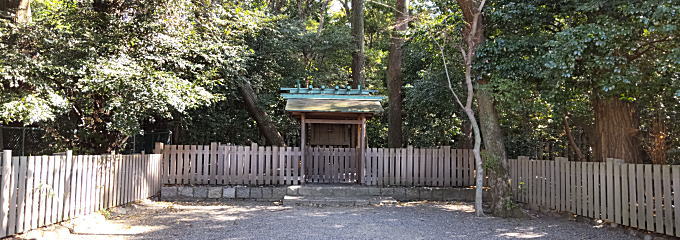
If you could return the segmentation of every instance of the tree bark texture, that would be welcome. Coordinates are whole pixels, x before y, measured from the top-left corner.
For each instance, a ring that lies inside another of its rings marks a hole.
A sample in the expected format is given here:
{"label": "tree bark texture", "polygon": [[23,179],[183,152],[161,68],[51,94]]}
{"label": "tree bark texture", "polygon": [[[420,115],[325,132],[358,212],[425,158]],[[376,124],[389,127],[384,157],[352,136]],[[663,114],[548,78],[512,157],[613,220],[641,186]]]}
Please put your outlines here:
{"label": "tree bark texture", "polygon": [[238,82],[238,88],[243,100],[245,104],[246,109],[256,122],[260,133],[264,136],[266,141],[268,145],[285,146],[285,142],[282,136],[266,112],[263,111],[257,104],[257,97],[251,85],[248,81],[244,80]]}
{"label": "tree bark texture", "polygon": [[493,97],[484,87],[477,90],[477,97],[482,135],[486,153],[496,162],[491,165],[487,172],[491,194],[491,210],[494,215],[501,217],[517,217],[519,210],[511,206],[513,205],[507,203],[513,203],[509,172],[510,168],[507,159],[506,149],[504,143],[504,136],[498,120],[498,115]]}
{"label": "tree bark texture", "polygon": [[2,0],[0,3],[0,14],[8,13],[11,20],[16,23],[30,23],[32,19],[32,15],[30,5],[33,0]]}
{"label": "tree bark texture", "polygon": [[622,101],[616,97],[596,98],[592,101],[595,117],[595,141],[593,147],[594,159],[597,161],[603,161],[607,158],[613,158],[622,159],[628,163],[643,163],[643,154],[641,144],[639,138],[639,116],[637,111],[637,107],[634,103]]}
{"label": "tree bark texture", "polygon": [[407,0],[397,0],[395,12],[395,21],[394,30],[392,34],[388,59],[387,78],[387,83],[389,99],[389,115],[388,138],[388,145],[392,148],[399,148],[403,146],[402,117],[402,94],[401,90],[402,84],[402,74],[401,70],[403,55],[402,47],[405,41],[403,37],[408,26],[408,6]]}
{"label": "tree bark texture", "polygon": [[360,85],[366,87],[365,81],[364,68],[365,63],[364,48],[364,0],[352,0],[351,19],[351,28],[352,36],[354,44],[354,48],[352,54],[352,63],[351,67],[352,75],[352,87],[356,88]]}

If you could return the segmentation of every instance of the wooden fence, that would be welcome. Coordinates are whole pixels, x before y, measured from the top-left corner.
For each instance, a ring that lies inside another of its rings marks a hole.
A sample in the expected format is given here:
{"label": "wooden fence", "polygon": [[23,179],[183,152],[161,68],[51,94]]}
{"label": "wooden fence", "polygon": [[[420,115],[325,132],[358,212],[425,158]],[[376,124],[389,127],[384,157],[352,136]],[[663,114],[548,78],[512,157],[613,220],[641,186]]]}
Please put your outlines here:
{"label": "wooden fence", "polygon": [[680,236],[680,177],[680,166],[641,164],[629,164],[617,159],[609,159],[605,162],[572,162],[564,158],[558,158],[554,161],[548,160],[530,160],[524,156],[514,160],[510,160],[513,191],[516,200],[527,204],[535,208],[569,212],[574,214],[668,235]]}
{"label": "wooden fence", "polygon": [[447,146],[436,148],[368,148],[365,158],[365,176],[364,180],[367,185],[390,186],[452,186],[457,187],[470,186],[474,185],[475,171],[474,157],[471,149],[452,149]]}
{"label": "wooden fence", "polygon": [[357,158],[359,153],[356,148],[333,148],[311,147],[306,151],[305,166],[305,181],[311,183],[356,183],[358,180],[359,170]]}
{"label": "wooden fence", "polygon": [[298,147],[244,146],[219,145],[215,143],[209,145],[169,145],[163,146],[163,174],[162,184],[186,184],[235,185],[294,185],[302,183],[302,175],[300,163],[302,152]]}
{"label": "wooden fence", "polygon": [[297,185],[305,182],[314,183],[347,183],[356,182],[361,169],[364,175],[362,182],[367,185],[392,186],[474,186],[475,172],[474,158],[470,149],[453,149],[446,147],[422,149],[414,148],[368,148],[359,169],[358,154],[357,150],[352,148],[330,148],[308,147],[304,152],[306,160],[302,161],[303,151],[298,147],[231,146],[214,143],[210,145],[170,145],[162,146],[163,160],[163,184],[180,185],[186,184],[207,185]]}
{"label": "wooden fence", "polygon": [[23,232],[76,217],[89,214],[93,212],[153,196],[159,191],[160,169],[161,154],[133,155],[85,155],[71,156],[70,151],[67,155],[53,156],[27,156],[11,157],[11,151],[5,151],[2,157],[0,183],[0,237]]}

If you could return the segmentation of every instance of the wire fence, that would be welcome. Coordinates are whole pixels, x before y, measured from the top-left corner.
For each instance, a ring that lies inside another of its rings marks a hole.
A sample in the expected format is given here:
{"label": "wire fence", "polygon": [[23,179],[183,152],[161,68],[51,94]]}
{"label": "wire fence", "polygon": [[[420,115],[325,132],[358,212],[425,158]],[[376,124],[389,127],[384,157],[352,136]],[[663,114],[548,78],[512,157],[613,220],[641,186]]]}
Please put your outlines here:
{"label": "wire fence", "polygon": [[[44,129],[36,127],[24,127],[4,126],[0,125],[0,150],[12,150],[12,154],[16,156],[24,156],[50,154],[61,151],[60,146],[56,146],[54,140]],[[140,152],[153,153],[154,142],[162,142],[166,144],[172,144],[172,131],[156,131],[154,132],[147,132],[130,137],[127,141],[124,148],[119,152],[125,154],[142,153]]]}
{"label": "wire fence", "polygon": [[154,143],[157,142],[162,142],[166,144],[172,144],[172,131],[158,131],[156,132],[147,132],[130,137],[126,143],[122,153],[126,154],[139,153],[143,152],[148,153],[153,153]]}
{"label": "wire fence", "polygon": [[4,150],[11,150],[14,155],[24,156],[29,155],[39,155],[45,152],[53,152],[51,148],[52,142],[44,129],[33,127],[22,127],[0,126],[0,148]]}

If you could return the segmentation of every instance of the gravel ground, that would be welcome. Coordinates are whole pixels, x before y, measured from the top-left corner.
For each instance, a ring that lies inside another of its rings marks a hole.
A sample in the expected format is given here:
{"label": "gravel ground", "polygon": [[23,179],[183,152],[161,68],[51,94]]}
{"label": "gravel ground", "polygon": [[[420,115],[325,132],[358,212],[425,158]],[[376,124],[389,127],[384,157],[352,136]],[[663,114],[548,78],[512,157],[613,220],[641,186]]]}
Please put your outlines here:
{"label": "gravel ground", "polygon": [[478,218],[474,216],[472,205],[467,203],[419,203],[401,204],[397,206],[353,208],[333,207],[324,208],[304,207],[291,208],[263,202],[181,203],[153,202],[148,200],[126,214],[103,221],[88,221],[90,226],[78,226],[74,228],[71,239],[256,239],[467,239],[638,239],[621,229],[602,228],[582,222],[571,221],[563,217],[555,216],[543,216],[530,219],[504,219],[489,217]]}

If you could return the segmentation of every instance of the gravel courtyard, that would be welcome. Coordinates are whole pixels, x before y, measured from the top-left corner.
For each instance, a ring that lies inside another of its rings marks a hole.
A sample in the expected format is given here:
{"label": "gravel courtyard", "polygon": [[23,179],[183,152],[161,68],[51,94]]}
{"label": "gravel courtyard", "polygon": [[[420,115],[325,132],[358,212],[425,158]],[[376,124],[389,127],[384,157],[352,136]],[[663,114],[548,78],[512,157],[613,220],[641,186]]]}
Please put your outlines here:
{"label": "gravel courtyard", "polygon": [[334,207],[327,208],[299,207],[294,208],[279,206],[271,203],[249,202],[198,203],[192,202],[175,203],[147,201],[137,205],[126,213],[106,219],[83,219],[71,229],[70,239],[250,239],[467,239],[638,239],[621,229],[601,228],[581,222],[571,221],[562,217],[543,217],[528,219],[502,219],[490,217],[476,218],[469,203],[414,203],[383,207],[348,208]]}

